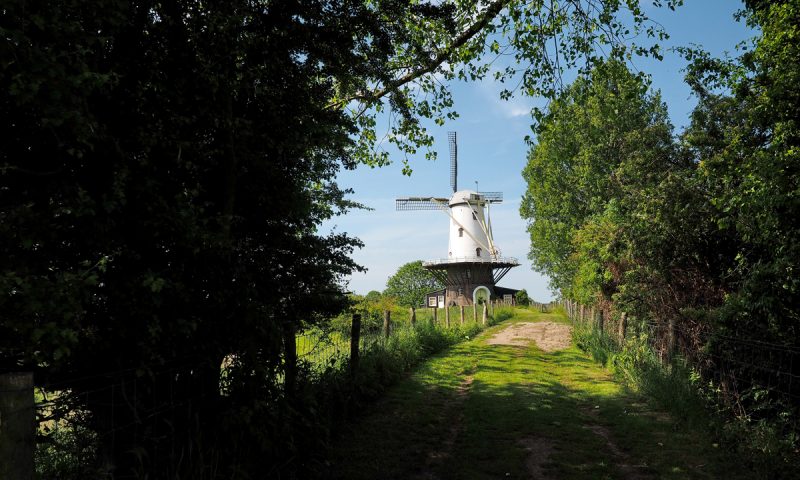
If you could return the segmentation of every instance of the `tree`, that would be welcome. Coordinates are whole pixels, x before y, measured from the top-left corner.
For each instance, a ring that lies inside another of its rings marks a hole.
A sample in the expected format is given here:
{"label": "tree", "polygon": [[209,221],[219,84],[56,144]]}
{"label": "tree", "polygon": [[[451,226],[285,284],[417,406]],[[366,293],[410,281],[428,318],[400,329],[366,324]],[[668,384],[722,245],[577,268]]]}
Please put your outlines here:
{"label": "tree", "polygon": [[[2,126],[7,136],[0,149],[0,253],[4,259],[0,273],[0,345],[2,369],[34,369],[39,386],[59,390],[57,411],[86,411],[87,426],[98,435],[99,464],[110,465],[114,476],[197,477],[210,458],[226,459],[212,468],[268,471],[289,443],[274,442],[293,420],[282,406],[291,399],[282,390],[283,355],[300,327],[333,315],[346,305],[340,279],[359,267],[348,257],[359,242],[345,235],[318,236],[315,229],[323,220],[352,206],[334,180],[338,168],[352,161],[352,123],[341,112],[324,109],[334,92],[328,79],[335,66],[353,63],[351,30],[336,27],[341,19],[357,30],[371,23],[363,10],[323,19],[315,6],[292,4],[266,10],[251,2],[230,2],[214,6],[189,1],[164,3],[94,1],[33,6],[18,2],[3,6]],[[219,367],[226,356],[230,360],[222,397]]]}
{"label": "tree", "polygon": [[374,290],[372,290],[365,295],[364,299],[367,301],[374,302],[378,302],[381,300],[382,296],[381,292]]}
{"label": "tree", "polygon": [[796,400],[798,392],[791,379],[800,373],[796,360],[779,352],[800,352],[800,284],[795,270],[800,260],[800,229],[796,220],[800,214],[797,192],[800,187],[800,131],[797,106],[800,102],[800,47],[794,39],[800,34],[800,1],[791,0],[774,2],[748,1],[744,17],[761,32],[751,47],[737,59],[716,59],[703,52],[687,50],[691,62],[687,79],[700,100],[684,137],[689,153],[698,165],[696,178],[707,186],[704,207],[710,224],[733,239],[711,259],[711,272],[724,288],[722,300],[707,312],[710,334],[705,349],[711,369],[706,373],[730,392],[724,400],[740,402],[741,412],[747,412],[748,420],[770,423],[789,452],[797,448],[800,412]]}
{"label": "tree", "polygon": [[528,186],[520,208],[521,216],[527,219],[531,242],[530,258],[536,268],[550,276],[552,287],[573,298],[590,304],[596,292],[604,290],[610,298],[626,259],[618,233],[620,218],[641,201],[647,188],[657,182],[661,175],[671,168],[673,146],[667,112],[658,95],[648,91],[648,83],[643,76],[630,73],[622,62],[612,60],[598,65],[590,72],[581,76],[552,102],[536,128],[537,138],[530,152],[523,174]]}
{"label": "tree", "polygon": [[516,294],[516,300],[517,304],[525,306],[530,305],[531,301],[530,297],[525,289],[521,289],[523,290],[519,290]]}
{"label": "tree", "polygon": [[424,306],[425,294],[437,290],[444,288],[441,282],[434,277],[431,273],[422,266],[422,260],[407,263],[400,267],[395,274],[390,277],[387,282],[387,287],[384,291],[384,295],[395,297],[400,305],[413,308]]}

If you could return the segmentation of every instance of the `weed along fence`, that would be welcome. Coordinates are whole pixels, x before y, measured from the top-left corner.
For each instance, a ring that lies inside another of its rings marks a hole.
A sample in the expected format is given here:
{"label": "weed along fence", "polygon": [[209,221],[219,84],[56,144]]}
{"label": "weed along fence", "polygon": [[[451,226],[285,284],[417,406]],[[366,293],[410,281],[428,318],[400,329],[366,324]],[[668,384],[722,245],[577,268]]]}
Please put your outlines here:
{"label": "weed along fence", "polygon": [[349,315],[347,322],[334,322],[326,328],[317,327],[307,330],[296,335],[296,356],[301,368],[306,368],[313,374],[320,374],[328,370],[339,370],[349,364],[353,369],[357,365],[359,356],[374,349],[386,348],[387,344],[399,337],[413,335],[415,331],[424,326],[435,330],[446,331],[473,325],[484,327],[505,307],[499,303],[494,305],[459,306],[418,310],[410,308],[407,312],[396,310],[384,310],[380,317],[359,313]]}
{"label": "weed along fence", "polygon": [[643,321],[625,312],[613,311],[595,306],[586,306],[570,300],[563,300],[562,305],[566,312],[569,319],[575,324],[592,329],[602,337],[613,341],[619,346],[623,345],[626,341],[634,338],[647,340],[649,346],[657,356],[661,364],[669,364],[676,354],[680,354],[678,341],[678,327],[674,318],[665,324],[651,321]]}
{"label": "weed along fence", "polygon": [[[714,394],[733,409],[742,408],[738,403],[742,396],[760,395],[771,402],[778,402],[783,398],[796,405],[800,402],[800,349],[789,345],[759,341],[731,332],[712,332],[708,324],[677,314],[670,315],[667,320],[658,321],[650,318],[638,318],[625,312],[591,306],[582,305],[573,300],[562,300],[561,304],[571,321],[577,326],[590,334],[603,348],[622,352],[629,348],[647,352],[644,357],[633,355],[629,356],[640,362],[647,362],[646,358],[652,358],[651,366],[658,364],[667,371],[671,371],[676,367],[685,371],[692,370],[714,385]],[[737,415],[750,415],[748,411],[736,411]],[[645,368],[649,365],[637,365]]]}

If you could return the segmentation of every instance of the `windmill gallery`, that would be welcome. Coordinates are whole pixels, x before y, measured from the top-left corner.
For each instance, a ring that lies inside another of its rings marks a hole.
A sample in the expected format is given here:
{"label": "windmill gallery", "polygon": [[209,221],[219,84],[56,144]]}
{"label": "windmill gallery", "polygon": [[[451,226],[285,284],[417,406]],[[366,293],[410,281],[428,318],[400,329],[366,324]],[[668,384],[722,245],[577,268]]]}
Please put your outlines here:
{"label": "windmill gallery", "polygon": [[438,210],[447,214],[450,220],[448,254],[446,258],[424,262],[423,266],[433,274],[445,285],[444,289],[427,293],[424,305],[430,308],[442,308],[449,306],[474,305],[499,300],[509,304],[515,304],[517,290],[498,286],[498,282],[512,269],[520,264],[515,258],[503,257],[493,238],[490,214],[490,205],[502,203],[502,192],[481,192],[470,190],[457,190],[458,161],[456,132],[448,132],[450,152],[450,185],[453,193],[449,198],[433,197],[408,197],[396,199],[396,209],[400,211],[423,210]]}

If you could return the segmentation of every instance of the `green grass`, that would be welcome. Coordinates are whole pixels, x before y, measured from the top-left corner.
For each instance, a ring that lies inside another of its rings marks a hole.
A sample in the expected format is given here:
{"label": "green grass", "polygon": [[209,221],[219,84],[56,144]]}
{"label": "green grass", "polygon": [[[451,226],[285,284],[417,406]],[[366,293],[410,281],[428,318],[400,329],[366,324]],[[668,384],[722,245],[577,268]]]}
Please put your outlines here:
{"label": "green grass", "polygon": [[[361,350],[375,350],[376,342],[378,349],[416,357],[413,362],[467,338],[473,337],[484,328],[480,309],[476,321],[473,316],[472,307],[465,307],[464,323],[461,324],[459,307],[449,307],[450,321],[447,327],[445,309],[439,309],[435,323],[432,309],[417,309],[416,314],[416,327],[411,326],[409,309],[396,307],[392,310],[391,321],[391,334],[389,340],[384,342],[382,315],[362,318],[361,337]],[[307,329],[296,336],[296,350],[298,358],[315,371],[341,368],[350,355],[351,314],[342,314],[323,328],[317,327]],[[491,325],[511,317],[513,311],[510,307],[498,306],[490,309],[488,314],[487,325]],[[421,340],[422,346],[413,345],[417,340]]]}
{"label": "green grass", "polygon": [[[574,479],[623,478],[754,478],[703,432],[674,421],[641,397],[625,390],[609,373],[576,347],[547,354],[537,348],[487,345],[486,339],[499,330],[519,321],[566,321],[563,316],[517,308],[512,318],[472,340],[456,345],[421,365],[416,372],[389,390],[382,400],[368,407],[362,418],[343,432],[332,452],[332,478],[356,479],[432,477],[475,479],[504,478],[531,478],[525,462],[533,462],[547,478]],[[530,453],[531,444],[538,448],[538,456]]]}

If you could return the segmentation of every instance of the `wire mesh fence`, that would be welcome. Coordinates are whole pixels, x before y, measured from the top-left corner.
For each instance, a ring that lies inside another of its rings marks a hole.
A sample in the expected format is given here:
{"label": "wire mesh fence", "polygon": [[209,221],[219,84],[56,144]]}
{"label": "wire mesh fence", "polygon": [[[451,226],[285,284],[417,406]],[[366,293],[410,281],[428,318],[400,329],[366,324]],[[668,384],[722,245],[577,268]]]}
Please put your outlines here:
{"label": "wire mesh fence", "polygon": [[761,395],[770,394],[785,398],[796,404],[800,401],[800,348],[794,345],[760,340],[742,334],[713,331],[707,326],[687,323],[676,320],[661,322],[650,319],[627,318],[624,312],[611,313],[592,307],[582,305],[566,299],[563,304],[569,318],[575,322],[600,330],[602,334],[614,340],[620,347],[631,339],[645,340],[647,345],[664,364],[668,364],[672,358],[678,357],[696,371],[717,383],[720,393],[736,404],[743,395]]}
{"label": "wire mesh fence", "polygon": [[350,339],[343,334],[335,331],[327,331],[320,329],[313,329],[298,334],[296,340],[298,360],[306,363],[312,372],[318,372],[330,369],[342,368],[343,364],[348,360],[350,352]]}

